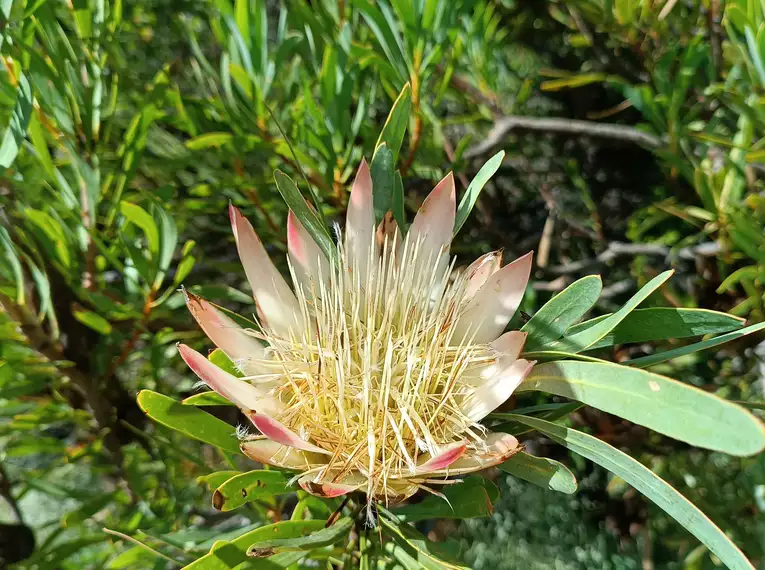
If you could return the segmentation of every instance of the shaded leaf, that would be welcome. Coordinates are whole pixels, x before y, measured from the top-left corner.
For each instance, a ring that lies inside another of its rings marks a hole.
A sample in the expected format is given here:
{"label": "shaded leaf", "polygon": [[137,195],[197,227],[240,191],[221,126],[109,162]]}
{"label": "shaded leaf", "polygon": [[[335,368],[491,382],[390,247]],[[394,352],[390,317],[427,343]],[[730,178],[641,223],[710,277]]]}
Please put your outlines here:
{"label": "shaded leaf", "polygon": [[558,461],[546,458],[534,456],[524,452],[519,452],[503,463],[497,466],[498,468],[512,475],[541,487],[569,494],[575,493],[577,489],[577,482],[575,477],[567,467]]}
{"label": "shaded leaf", "polygon": [[404,505],[392,510],[403,522],[413,522],[426,519],[445,518],[454,518],[463,519],[488,516],[493,513],[493,503],[499,498],[499,492],[496,486],[491,481],[478,476],[466,477],[463,482],[445,486],[439,490],[447,499],[430,494],[418,503]]}
{"label": "shaded leaf", "polygon": [[[667,339],[672,339],[726,332],[740,328],[744,324],[744,320],[725,313],[703,309],[662,307],[654,308],[637,309],[628,314],[612,331],[588,348],[590,350],[620,344],[644,342]],[[571,336],[588,329],[612,315],[603,315],[575,325],[568,329],[567,335]]]}
{"label": "shaded leaf", "polygon": [[719,346],[745,336],[761,331],[765,329],[765,323],[758,323],[753,325],[716,337],[682,347],[645,356],[626,361],[623,364],[639,368],[643,368],[654,365],[658,363],[677,358],[696,352]]}

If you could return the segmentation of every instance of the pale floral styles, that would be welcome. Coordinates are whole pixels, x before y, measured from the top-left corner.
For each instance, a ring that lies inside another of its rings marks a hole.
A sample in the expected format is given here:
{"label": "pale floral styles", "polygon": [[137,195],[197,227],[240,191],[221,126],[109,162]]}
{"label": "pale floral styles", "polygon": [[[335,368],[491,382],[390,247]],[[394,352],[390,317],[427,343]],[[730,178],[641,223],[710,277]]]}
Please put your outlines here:
{"label": "pale floral styles", "polygon": [[256,302],[258,327],[243,328],[202,298],[187,294],[188,307],[209,338],[234,362],[244,377],[235,378],[186,345],[179,346],[183,359],[209,387],[239,407],[262,435],[245,437],[240,446],[245,454],[256,461],[300,472],[298,482],[308,492],[322,496],[338,496],[357,490],[386,503],[398,502],[424,487],[431,491],[449,475],[465,474],[503,462],[520,448],[513,435],[488,432],[479,422],[507,400],[534,364],[519,357],[525,340],[523,331],[504,332],[522,298],[531,271],[531,253],[502,267],[500,252],[487,253],[462,271],[452,271],[449,254],[455,219],[455,188],[452,174],[447,175],[426,198],[404,238],[389,214],[377,227],[374,218],[371,177],[367,164],[362,162],[352,188],[344,231],[332,260],[327,258],[292,212],[288,219],[288,256],[292,286],[279,273],[249,222],[232,206],[230,216],[239,253]]}

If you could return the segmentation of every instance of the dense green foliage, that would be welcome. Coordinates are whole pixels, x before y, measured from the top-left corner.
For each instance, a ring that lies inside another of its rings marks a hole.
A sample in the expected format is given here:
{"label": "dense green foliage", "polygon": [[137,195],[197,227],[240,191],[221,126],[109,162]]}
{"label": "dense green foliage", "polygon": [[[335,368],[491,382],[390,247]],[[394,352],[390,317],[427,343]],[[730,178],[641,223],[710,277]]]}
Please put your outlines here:
{"label": "dense green foliage", "polygon": [[[143,388],[181,399],[194,393],[195,380],[177,356],[175,342],[210,347],[185,309],[179,285],[231,309],[252,310],[226,217],[229,200],[244,210],[277,260],[284,260],[287,207],[273,179],[277,167],[315,194],[328,223],[343,219],[349,184],[362,157],[371,160],[382,131],[402,177],[404,201],[378,204],[409,220],[435,181],[454,169],[460,197],[486,161],[499,149],[507,152],[454,242],[459,264],[491,249],[505,248],[508,260],[535,248],[536,267],[523,309],[533,315],[549,297],[587,274],[602,273],[604,285],[573,320],[617,311],[639,288],[671,266],[678,274],[641,307],[699,307],[726,311],[755,323],[765,319],[765,184],[765,5],[759,0],[416,1],[192,1],[0,0],[0,461],[0,493],[3,497],[0,555],[24,568],[172,568],[204,556],[213,544],[306,509],[317,518],[330,514],[326,504],[292,494],[262,496],[237,510],[217,512],[209,497],[227,478],[203,479],[212,472],[249,470],[246,461],[229,450],[203,445],[147,419],[135,400]],[[462,556],[477,568],[509,568],[559,567],[711,568],[716,560],[693,537],[618,478],[530,435],[529,449],[562,462],[583,481],[577,496],[518,490],[527,483],[503,482],[494,516],[461,523]],[[672,483],[725,530],[755,564],[765,560],[763,458],[738,458],[692,448],[612,416],[589,409],[574,411],[569,423],[626,451]],[[731,400],[754,402],[762,399],[762,332],[723,346],[653,365],[652,369]],[[618,361],[646,356],[645,341],[731,330],[720,323],[708,331],[627,339],[625,326],[593,354]],[[410,119],[383,130],[389,111],[407,82]],[[209,437],[225,442],[239,417],[234,408],[215,407],[224,430]],[[551,402],[549,396],[518,394],[523,406]],[[735,435],[735,425],[715,442],[719,450]],[[450,523],[437,523],[432,534],[445,539]],[[128,542],[138,539],[156,552]]]}

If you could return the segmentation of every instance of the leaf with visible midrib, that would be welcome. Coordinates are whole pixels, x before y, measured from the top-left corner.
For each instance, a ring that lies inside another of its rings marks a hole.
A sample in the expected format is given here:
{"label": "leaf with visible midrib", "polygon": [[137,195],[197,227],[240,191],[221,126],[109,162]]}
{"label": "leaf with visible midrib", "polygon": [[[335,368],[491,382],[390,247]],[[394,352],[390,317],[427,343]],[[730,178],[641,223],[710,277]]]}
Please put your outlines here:
{"label": "leaf with visible midrib", "polygon": [[530,351],[543,347],[547,343],[560,339],[569,327],[581,319],[584,314],[591,309],[597,300],[602,289],[602,284],[600,276],[593,275],[582,278],[573,283],[546,303],[520,330],[529,333],[523,350]]}
{"label": "leaf with visible midrib", "polygon": [[498,468],[512,475],[541,487],[569,494],[573,494],[577,489],[577,482],[575,477],[568,468],[558,461],[542,457],[537,457],[520,451],[498,466]]}
{"label": "leaf with visible midrib", "polygon": [[[741,328],[745,320],[725,313],[703,309],[662,307],[637,309],[630,313],[608,334],[586,349],[591,350],[612,345],[691,337],[715,333],[724,333]],[[590,328],[605,319],[611,316],[609,313],[572,326],[566,332],[570,336]]]}
{"label": "leaf with visible midrib", "polygon": [[138,394],[137,401],[141,410],[154,420],[165,426],[178,431],[190,437],[215,446],[229,452],[240,453],[239,444],[234,427],[205,412],[194,406],[185,405],[171,398],[149,390],[143,390]]}
{"label": "leaf with visible midrib", "polygon": [[536,418],[518,415],[513,420],[527,425],[546,435],[556,442],[600,465],[620,477],[660,507],[701,541],[731,570],[755,570],[737,546],[702,512],[675,489],[639,462],[595,437]]}
{"label": "leaf with visible midrib", "polygon": [[647,371],[605,362],[557,361],[535,366],[515,392],[541,391],[576,400],[692,445],[740,456],[753,455],[765,449],[765,431],[760,420],[743,408],[692,386]]}

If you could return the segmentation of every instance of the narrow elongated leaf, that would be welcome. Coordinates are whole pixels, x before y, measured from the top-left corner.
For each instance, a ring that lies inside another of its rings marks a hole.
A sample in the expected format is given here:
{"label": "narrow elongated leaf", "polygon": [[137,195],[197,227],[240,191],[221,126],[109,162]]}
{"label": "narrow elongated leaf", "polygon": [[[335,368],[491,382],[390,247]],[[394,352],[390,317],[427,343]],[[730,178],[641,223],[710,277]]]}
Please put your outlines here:
{"label": "narrow elongated leaf", "polygon": [[447,486],[439,490],[446,498],[430,495],[418,503],[405,505],[392,510],[403,522],[413,522],[426,519],[445,518],[455,518],[464,519],[476,517],[488,516],[493,513],[493,503],[499,498],[499,492],[496,486],[490,481],[478,476],[466,477],[463,482]]}
{"label": "narrow elongated leaf", "polygon": [[233,427],[219,419],[193,406],[186,406],[167,396],[148,390],[142,390],[137,397],[139,407],[151,418],[161,424],[178,431],[190,437],[210,444],[229,452],[241,453],[238,440]]}
{"label": "narrow elongated leaf", "polygon": [[213,491],[228,480],[242,473],[239,471],[227,470],[225,471],[221,471],[198,477],[197,478],[197,483],[204,484],[211,491]]}
{"label": "narrow elongated leaf", "polygon": [[559,462],[548,458],[536,457],[524,452],[519,452],[497,467],[502,470],[514,476],[544,488],[570,494],[576,493],[577,488],[577,482],[575,477],[567,467]]}
{"label": "narrow elongated leaf", "polygon": [[618,311],[587,329],[564,338],[558,341],[548,344],[545,348],[549,350],[556,350],[572,352],[578,352],[584,350],[593,345],[612,331],[620,322],[652,293],[671,277],[674,271],[668,270],[655,277],[641,289]]}
{"label": "narrow elongated leaf", "polygon": [[528,351],[538,349],[548,343],[560,339],[569,327],[581,319],[584,314],[591,309],[600,295],[602,284],[600,277],[592,275],[577,280],[546,303],[520,330],[529,333],[523,350]]}
{"label": "narrow elongated leaf", "polygon": [[218,511],[230,511],[248,502],[262,497],[285,493],[289,491],[288,484],[291,477],[286,476],[283,472],[274,470],[255,470],[232,477],[220,485],[213,493],[212,504]]}
{"label": "narrow elongated leaf", "polygon": [[381,515],[379,521],[398,547],[402,548],[407,557],[419,564],[419,568],[426,568],[432,570],[450,569],[455,570],[469,570],[467,567],[455,560],[451,552],[447,551],[442,544],[433,542],[428,539],[409,525],[396,523]]}
{"label": "narrow elongated leaf", "polygon": [[748,327],[696,343],[682,347],[645,356],[626,361],[623,364],[638,368],[643,368],[654,365],[658,363],[681,357],[695,352],[709,349],[732,341],[737,339],[760,331],[765,330],[765,323],[758,323]]}
{"label": "narrow elongated leaf", "polygon": [[10,236],[5,228],[0,225],[0,244],[2,244],[3,258],[13,272],[16,289],[16,302],[20,305],[25,304],[25,289],[23,271],[22,266]]}
{"label": "narrow elongated leaf", "polygon": [[702,542],[731,570],[753,570],[753,567],[736,545],[732,543],[722,530],[718,527],[695,506],[671,486],[639,462],[595,437],[536,418],[517,416],[516,421],[523,423],[543,433],[558,443],[602,466],[623,479],[669,514]]}
{"label": "narrow elongated leaf", "polygon": [[477,200],[480,193],[487,182],[496,172],[500,166],[505,156],[505,151],[500,151],[487,161],[482,167],[470,183],[465,193],[460,201],[455,218],[454,235],[457,234],[468,218]]}
{"label": "narrow elongated leaf", "polygon": [[156,223],[150,214],[140,206],[123,200],[120,204],[120,212],[127,220],[140,228],[145,235],[149,250],[155,257],[159,251],[159,232]]}
{"label": "narrow elongated leaf", "polygon": [[336,252],[334,245],[327,229],[321,221],[318,215],[310,209],[295,183],[292,179],[280,170],[276,170],[274,173],[275,182],[280,193],[288,206],[300,221],[304,227],[311,235],[328,259],[333,259]]}
{"label": "narrow elongated leaf", "polygon": [[103,335],[107,335],[111,333],[112,329],[112,325],[106,319],[95,312],[83,309],[75,309],[73,312],[73,316],[80,322],[95,331]]}
{"label": "narrow elongated leaf", "polygon": [[385,16],[380,10],[378,3],[367,0],[352,0],[352,5],[361,12],[369,27],[373,32],[389,62],[397,71],[399,78],[404,79],[408,77],[408,63],[403,48],[403,44],[396,26],[390,26]]}
{"label": "narrow elongated leaf", "polygon": [[33,109],[33,95],[30,83],[24,74],[20,73],[18,77],[18,84],[16,105],[12,114],[10,122],[4,134],[0,143],[0,167],[9,168],[14,161],[18,153],[22,143],[26,135],[27,128]]}
{"label": "narrow elongated leaf", "polygon": [[280,553],[265,559],[255,560],[247,556],[247,550],[251,544],[267,540],[292,538],[304,536],[321,529],[326,525],[324,520],[308,520],[306,521],[284,521],[261,527],[245,533],[229,542],[217,542],[209,553],[187,566],[183,570],[228,570],[246,562],[249,563],[248,568],[259,569],[284,568],[304,557],[306,552],[288,552]]}
{"label": "narrow elongated leaf", "polygon": [[380,222],[388,211],[392,210],[394,201],[393,196],[395,188],[395,178],[393,154],[386,142],[377,148],[375,155],[370,167],[370,172],[373,183],[373,199],[376,222]]}
{"label": "narrow elongated leaf", "polygon": [[394,175],[394,184],[392,209],[395,220],[399,228],[399,232],[401,233],[406,231],[406,218],[404,194],[403,180],[399,171],[396,171]]}
{"label": "narrow elongated leaf", "polygon": [[410,84],[406,83],[394,103],[391,109],[375,146],[375,155],[373,155],[373,162],[378,148],[385,143],[392,153],[394,165],[398,157],[408,123],[411,103],[411,91]]}
{"label": "narrow elongated leaf", "polygon": [[182,405],[188,405],[201,407],[210,406],[235,406],[235,404],[213,391],[205,391],[186,398],[182,401]]}
{"label": "narrow elongated leaf", "polygon": [[[628,314],[611,332],[589,347],[589,350],[620,344],[644,342],[667,339],[673,339],[727,332],[741,328],[745,321],[740,318],[720,312],[703,309],[662,307],[656,308],[637,309]],[[610,316],[609,313],[572,326],[567,331],[567,336],[572,336],[594,326]]]}
{"label": "narrow elongated leaf", "polygon": [[248,555],[253,556],[261,556],[265,553],[269,553],[274,550],[311,550],[315,548],[320,548],[334,544],[342,540],[346,539],[355,521],[350,517],[342,517],[329,527],[318,530],[304,536],[291,538],[275,538],[258,542],[250,546],[248,550]]}
{"label": "narrow elongated leaf", "polygon": [[234,136],[230,133],[216,132],[202,134],[186,141],[186,147],[191,150],[199,150],[211,148],[218,148],[232,141]]}
{"label": "narrow elongated leaf", "polygon": [[762,422],[745,409],[692,386],[649,372],[616,364],[573,361],[557,361],[536,366],[515,392],[541,391],[569,398],[623,418],[689,444],[740,456],[756,454],[765,448],[765,431]]}

